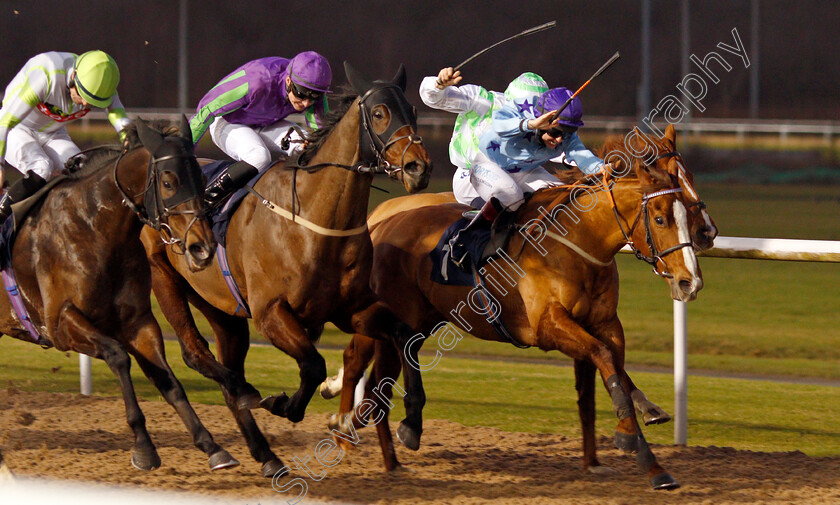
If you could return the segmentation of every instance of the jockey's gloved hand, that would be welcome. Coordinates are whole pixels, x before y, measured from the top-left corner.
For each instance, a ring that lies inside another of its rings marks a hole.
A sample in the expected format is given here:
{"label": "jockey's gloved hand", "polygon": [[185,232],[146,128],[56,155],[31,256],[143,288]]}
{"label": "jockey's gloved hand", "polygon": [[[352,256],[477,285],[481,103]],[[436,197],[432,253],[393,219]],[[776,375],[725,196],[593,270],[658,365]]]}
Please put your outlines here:
{"label": "jockey's gloved hand", "polygon": [[86,156],[80,153],[67,159],[64,166],[68,173],[73,173],[81,169],[83,165],[86,160]]}

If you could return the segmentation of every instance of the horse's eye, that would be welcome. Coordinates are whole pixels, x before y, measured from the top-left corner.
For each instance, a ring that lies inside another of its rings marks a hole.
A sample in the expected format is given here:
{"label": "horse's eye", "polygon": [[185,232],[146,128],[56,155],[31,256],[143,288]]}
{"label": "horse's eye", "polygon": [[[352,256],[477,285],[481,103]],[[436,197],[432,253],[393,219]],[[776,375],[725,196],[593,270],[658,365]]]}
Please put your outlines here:
{"label": "horse's eye", "polygon": [[374,111],[373,116],[377,119],[382,119],[384,115],[383,114],[381,111]]}
{"label": "horse's eye", "polygon": [[665,224],[665,219],[661,216],[656,216],[655,219],[656,224],[661,226]]}
{"label": "horse's eye", "polygon": [[172,185],[171,183],[167,181],[163,181],[163,187],[166,189],[172,189]]}

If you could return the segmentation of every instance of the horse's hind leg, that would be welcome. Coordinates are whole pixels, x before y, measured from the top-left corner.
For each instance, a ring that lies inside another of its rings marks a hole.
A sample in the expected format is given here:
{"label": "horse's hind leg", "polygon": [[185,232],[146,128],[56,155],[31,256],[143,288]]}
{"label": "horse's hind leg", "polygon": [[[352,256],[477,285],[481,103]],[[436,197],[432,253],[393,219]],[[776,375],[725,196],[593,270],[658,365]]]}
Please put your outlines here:
{"label": "horse's hind leg", "polygon": [[192,436],[194,445],[207,454],[211,471],[240,465],[238,461],[216,443],[211,435],[201,422],[189,402],[182,386],[177,379],[166,361],[160,328],[150,313],[147,320],[141,324],[135,336],[129,339],[130,350],[144,373],[161,393],[166,400],[176,411]]}
{"label": "horse's hind leg", "polygon": [[596,368],[589,361],[576,359],[574,365],[579,414],[582,426],[583,454],[582,465],[584,470],[596,474],[613,473],[609,468],[601,465],[596,456],[595,420],[596,416],[595,407],[595,382]]}
{"label": "horse's hind leg", "polygon": [[146,429],[144,416],[139,406],[130,376],[130,357],[117,341],[102,334],[90,322],[75,306],[68,302],[59,309],[56,336],[56,340],[64,341],[62,346],[87,355],[103,359],[119,379],[126,410],[127,421],[135,436],[135,445],[131,460],[132,465],[141,470],[152,470],[160,466],[161,462],[154,445]]}
{"label": "horse's hind leg", "polygon": [[[330,428],[346,432],[345,425],[348,414],[357,429],[364,426],[353,412],[355,388],[374,356],[375,346],[376,341],[361,335],[355,334],[345,349],[343,355],[343,365],[344,369],[339,410],[338,414],[331,417],[329,424]],[[336,441],[345,449],[351,448],[351,444],[345,440],[341,439]]]}
{"label": "horse's hind leg", "polygon": [[418,352],[424,340],[414,341],[415,332],[381,302],[375,302],[368,305],[362,305],[364,309],[352,314],[349,325],[345,322],[334,321],[344,331],[362,334],[375,339],[394,343],[399,351],[406,388],[403,400],[407,417],[401,422],[397,432],[398,438],[403,445],[412,450],[418,450],[422,433],[422,411],[426,401],[419,367]]}
{"label": "horse's hind leg", "polygon": [[391,341],[375,341],[375,347],[376,351],[373,371],[366,388],[366,397],[372,399],[376,402],[377,408],[372,414],[373,418],[376,422],[376,428],[385,467],[387,471],[393,471],[399,468],[400,464],[396,456],[392,435],[389,423],[389,413],[392,406],[391,400],[393,385],[400,374],[401,364],[399,353]]}
{"label": "horse's hind leg", "polygon": [[[228,315],[208,305],[200,309],[214,329],[219,357],[222,364],[235,373],[244,376],[244,364],[250,343],[248,323],[245,319]],[[262,475],[267,478],[272,478],[276,473],[284,468],[283,464],[270,448],[269,444],[259,428],[250,410],[239,408],[239,401],[225,387],[220,385],[227,404],[233,414],[239,428],[245,439],[252,457],[262,464]]]}
{"label": "horse's hind leg", "polygon": [[303,419],[306,408],[316,390],[326,377],[326,363],[310,340],[308,334],[282,302],[276,300],[260,314],[255,314],[257,325],[263,335],[276,347],[297,361],[300,371],[300,387],[290,399],[284,394],[264,398],[260,404],[264,408],[293,422],[298,422]]}

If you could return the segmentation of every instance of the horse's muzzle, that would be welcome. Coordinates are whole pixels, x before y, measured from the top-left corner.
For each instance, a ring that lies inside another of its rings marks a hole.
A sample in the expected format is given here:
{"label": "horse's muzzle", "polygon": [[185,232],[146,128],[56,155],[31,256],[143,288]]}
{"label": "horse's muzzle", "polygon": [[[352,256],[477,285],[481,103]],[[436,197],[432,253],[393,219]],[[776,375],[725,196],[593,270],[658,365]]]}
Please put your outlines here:
{"label": "horse's muzzle", "polygon": [[402,177],[404,186],[407,192],[412,193],[416,193],[428,187],[433,165],[431,161],[427,162],[423,160],[415,160],[407,163],[403,166]]}

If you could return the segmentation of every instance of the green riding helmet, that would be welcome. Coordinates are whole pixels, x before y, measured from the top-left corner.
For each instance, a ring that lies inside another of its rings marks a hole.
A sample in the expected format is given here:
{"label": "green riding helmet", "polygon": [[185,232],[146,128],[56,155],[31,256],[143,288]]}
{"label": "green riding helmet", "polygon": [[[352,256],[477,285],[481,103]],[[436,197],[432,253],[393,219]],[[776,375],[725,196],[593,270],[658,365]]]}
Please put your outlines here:
{"label": "green riding helmet", "polygon": [[95,50],[86,52],[77,57],[76,61],[74,82],[78,93],[85,101],[94,106],[104,108],[110,105],[120,79],[119,69],[113,58],[103,51]]}

